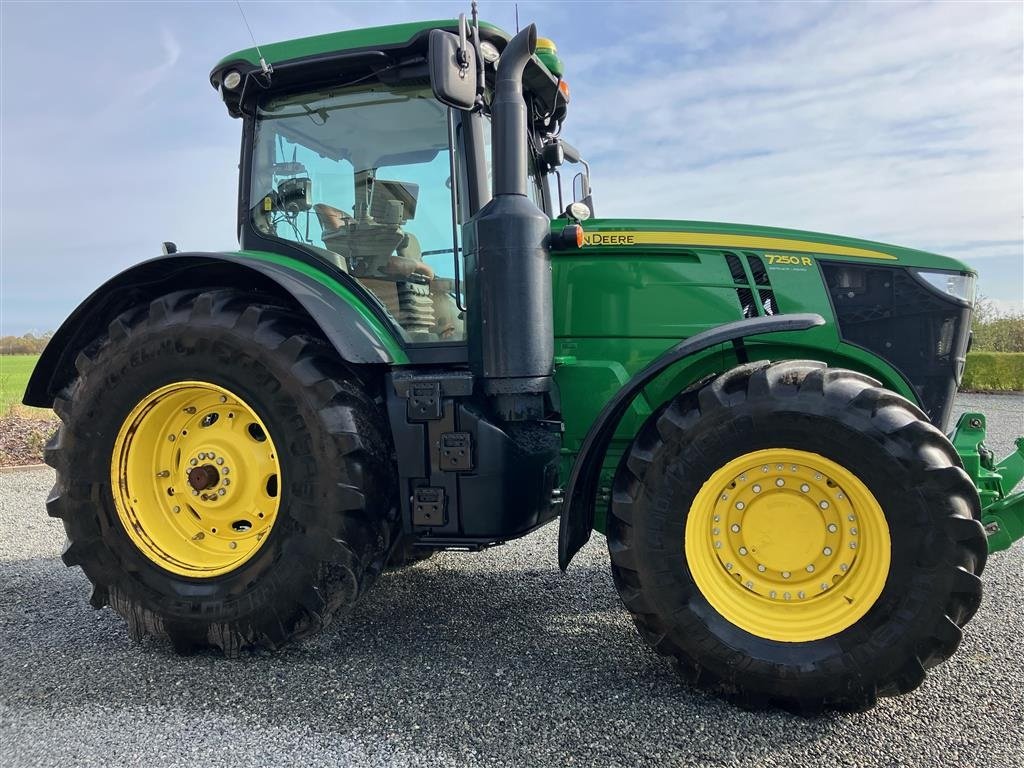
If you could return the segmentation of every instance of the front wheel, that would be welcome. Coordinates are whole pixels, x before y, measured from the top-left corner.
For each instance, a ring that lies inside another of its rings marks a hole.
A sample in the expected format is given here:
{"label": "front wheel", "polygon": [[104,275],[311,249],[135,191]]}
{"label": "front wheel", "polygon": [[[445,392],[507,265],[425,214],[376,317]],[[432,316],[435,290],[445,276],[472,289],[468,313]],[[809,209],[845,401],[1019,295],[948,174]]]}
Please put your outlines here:
{"label": "front wheel", "polygon": [[951,445],[915,406],[864,375],[809,362],[745,365],[679,395],[656,412],[638,435],[617,471],[607,533],[615,583],[643,638],[659,652],[674,658],[683,677],[750,706],[774,705],[809,713],[828,707],[860,709],[871,706],[879,695],[903,694],[921,683],[925,670],[951,656],[961,638],[961,629],[979,606],[986,545],[976,492]]}

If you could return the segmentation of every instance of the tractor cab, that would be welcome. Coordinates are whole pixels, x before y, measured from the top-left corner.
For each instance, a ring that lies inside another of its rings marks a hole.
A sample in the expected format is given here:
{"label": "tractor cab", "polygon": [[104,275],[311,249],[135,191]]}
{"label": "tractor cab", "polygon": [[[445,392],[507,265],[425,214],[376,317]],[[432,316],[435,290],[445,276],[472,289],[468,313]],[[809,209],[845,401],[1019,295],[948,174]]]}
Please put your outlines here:
{"label": "tractor cab", "polygon": [[[349,276],[406,346],[417,348],[448,349],[447,359],[457,360],[467,341],[465,267],[461,228],[490,200],[493,178],[490,108],[499,59],[510,37],[495,27],[483,23],[469,29],[454,21],[418,25],[418,35],[402,25],[326,35],[227,56],[210,75],[233,116],[243,118],[243,157],[239,207],[239,237],[242,248],[318,260]],[[538,145],[561,124],[568,99],[553,44],[546,43],[525,63],[524,92],[529,111],[530,143]],[[481,107],[472,113],[458,108],[431,83],[431,66],[471,83],[467,98]],[[554,200],[535,153],[529,152],[529,199],[550,217],[562,193]],[[441,61],[452,51],[474,57],[473,71]],[[322,55],[292,56],[315,46]],[[479,36],[480,57],[467,37]],[[355,42],[365,43],[363,51],[352,51]]]}

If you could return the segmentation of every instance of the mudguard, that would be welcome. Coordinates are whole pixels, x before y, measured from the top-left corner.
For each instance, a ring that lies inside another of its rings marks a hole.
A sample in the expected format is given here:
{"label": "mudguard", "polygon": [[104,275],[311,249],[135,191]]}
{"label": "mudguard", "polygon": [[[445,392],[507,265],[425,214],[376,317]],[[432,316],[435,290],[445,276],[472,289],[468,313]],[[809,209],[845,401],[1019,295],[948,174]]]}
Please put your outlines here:
{"label": "mudguard", "polygon": [[573,557],[589,540],[594,523],[595,501],[600,475],[607,449],[624,414],[641,390],[669,367],[686,357],[729,341],[741,348],[743,338],[770,333],[804,330],[824,325],[826,321],[818,314],[804,313],[752,318],[724,324],[686,339],[665,352],[632,377],[604,407],[588,431],[572,468],[564,495],[565,501],[560,520],[559,543],[559,566],[564,572]]}
{"label": "mudguard", "polygon": [[30,378],[23,400],[25,405],[50,408],[56,396],[75,376],[75,358],[92,342],[105,333],[109,324],[120,312],[169,292],[188,288],[227,287],[257,290],[293,299],[308,313],[343,359],[352,364],[389,364],[407,362],[404,351],[388,326],[386,316],[379,317],[356,281],[341,271],[311,265],[293,258],[263,252],[215,253],[192,252],[168,255],[137,264],[110,279],[83,301],[64,322],[48,343]]}

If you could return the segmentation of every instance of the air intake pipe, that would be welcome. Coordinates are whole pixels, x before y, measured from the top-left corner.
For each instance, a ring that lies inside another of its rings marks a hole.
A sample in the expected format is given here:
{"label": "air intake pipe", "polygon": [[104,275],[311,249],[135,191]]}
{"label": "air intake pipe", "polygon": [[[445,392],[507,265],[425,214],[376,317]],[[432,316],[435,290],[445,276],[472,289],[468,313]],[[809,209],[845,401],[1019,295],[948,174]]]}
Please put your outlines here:
{"label": "air intake pipe", "polygon": [[493,166],[493,198],[464,226],[469,306],[470,364],[485,394],[490,396],[498,413],[507,420],[518,421],[544,417],[544,395],[551,387],[554,351],[549,217],[526,195],[529,181],[527,151],[528,125],[522,78],[536,45],[536,27],[531,24],[515,36],[506,46],[500,57],[491,109]]}

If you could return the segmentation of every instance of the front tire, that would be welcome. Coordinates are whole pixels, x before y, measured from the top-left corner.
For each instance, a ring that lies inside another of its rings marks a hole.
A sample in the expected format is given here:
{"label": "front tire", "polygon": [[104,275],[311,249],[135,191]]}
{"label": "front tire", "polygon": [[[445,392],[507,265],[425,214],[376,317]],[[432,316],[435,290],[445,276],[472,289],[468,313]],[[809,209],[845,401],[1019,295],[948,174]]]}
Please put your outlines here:
{"label": "front tire", "polygon": [[640,633],[657,652],[672,657],[685,679],[748,706],[777,705],[807,714],[825,708],[860,709],[872,706],[878,696],[905,693],[921,684],[926,670],[952,655],[961,639],[961,628],[975,612],[981,600],[980,575],[987,552],[977,495],[952,446],[915,406],[865,376],[809,361],[747,364],[681,394],[653,414],[621,461],[615,480],[607,533],[615,584]]}
{"label": "front tire", "polygon": [[380,572],[398,528],[390,438],[381,407],[298,309],[233,290],[174,293],[123,313],[76,362],[78,377],[54,403],[63,424],[46,451],[46,461],[57,470],[57,482],[47,502],[48,513],[62,519],[69,539],[62,559],[69,566],[80,566],[93,585],[92,606],[109,605],[126,620],[131,636],[167,637],[181,653],[210,646],[232,655],[249,646],[277,647],[320,628],[364,593]]}

